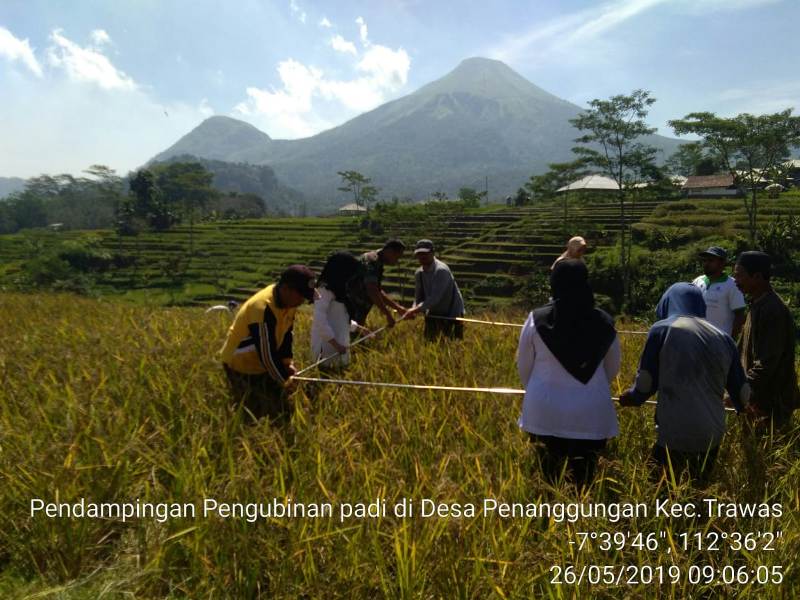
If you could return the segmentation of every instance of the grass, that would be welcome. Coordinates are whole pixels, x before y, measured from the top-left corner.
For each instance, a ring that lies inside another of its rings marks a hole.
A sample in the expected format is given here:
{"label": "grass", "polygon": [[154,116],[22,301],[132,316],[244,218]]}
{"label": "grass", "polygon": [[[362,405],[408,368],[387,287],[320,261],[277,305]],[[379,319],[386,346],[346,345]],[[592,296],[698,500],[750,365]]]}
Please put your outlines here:
{"label": "grass", "polygon": [[[281,431],[264,422],[251,426],[231,405],[215,352],[223,340],[229,319],[197,309],[163,308],[53,294],[0,294],[0,374],[0,514],[0,596],[11,598],[516,598],[686,598],[691,597],[796,598],[800,585],[794,558],[800,549],[797,429],[782,439],[752,439],[732,415],[712,485],[704,490],[652,481],[644,462],[654,438],[652,408],[618,410],[622,434],[610,444],[595,484],[582,496],[569,484],[545,484],[526,441],[516,426],[520,397],[305,385],[295,395],[297,410],[289,430]],[[29,518],[29,502],[32,497],[54,500],[195,502],[207,498],[242,502],[288,498],[303,502],[358,502],[384,498],[391,504],[405,497],[463,504],[489,497],[508,502],[645,502],[652,508],[649,517],[615,524],[589,518],[572,525],[544,518],[463,517],[459,518],[291,519],[270,519],[249,523],[242,519],[106,520]],[[423,344],[419,322],[404,323],[356,351],[348,379],[450,385],[519,387],[514,364],[517,331],[498,327],[468,326],[464,341],[440,346]],[[652,552],[630,548],[607,552],[568,544],[575,531],[668,533],[749,532],[783,531],[775,551],[684,551],[677,546]],[[685,572],[678,585],[552,586],[550,566],[579,565],[677,565]],[[651,514],[658,497],[685,502],[704,497],[737,502],[781,502],[781,518],[667,518]],[[784,565],[782,586],[688,584],[686,570],[696,565]],[[623,336],[623,370],[611,389],[615,395],[632,381],[643,337]],[[309,313],[303,310],[297,319],[296,362],[308,365]],[[484,316],[521,322],[522,313],[504,312]]]}

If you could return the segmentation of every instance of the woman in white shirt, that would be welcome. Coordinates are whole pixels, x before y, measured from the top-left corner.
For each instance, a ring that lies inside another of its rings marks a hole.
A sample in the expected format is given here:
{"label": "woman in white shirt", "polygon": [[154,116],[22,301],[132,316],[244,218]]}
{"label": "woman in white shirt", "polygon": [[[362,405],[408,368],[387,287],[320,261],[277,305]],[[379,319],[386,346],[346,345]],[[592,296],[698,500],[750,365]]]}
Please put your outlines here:
{"label": "woman in white shirt", "polygon": [[350,341],[350,333],[353,327],[358,327],[350,318],[346,305],[348,283],[360,274],[360,264],[357,258],[347,252],[336,252],[329,257],[318,279],[318,288],[319,298],[315,300],[313,319],[311,329],[311,353],[314,361],[335,356],[321,365],[322,369],[340,369],[349,365],[350,355],[349,349]]}
{"label": "woman in white shirt", "polygon": [[612,318],[605,312],[594,307],[594,297],[588,282],[588,270],[581,260],[566,259],[558,262],[551,274],[552,302],[530,313],[520,336],[517,358],[519,375],[526,391],[518,425],[542,446],[541,461],[546,477],[557,481],[567,461],[567,469],[579,486],[589,483],[593,477],[599,452],[605,447],[606,440],[618,434],[617,416],[610,392],[610,382],[618,373],[620,365],[620,348]]}

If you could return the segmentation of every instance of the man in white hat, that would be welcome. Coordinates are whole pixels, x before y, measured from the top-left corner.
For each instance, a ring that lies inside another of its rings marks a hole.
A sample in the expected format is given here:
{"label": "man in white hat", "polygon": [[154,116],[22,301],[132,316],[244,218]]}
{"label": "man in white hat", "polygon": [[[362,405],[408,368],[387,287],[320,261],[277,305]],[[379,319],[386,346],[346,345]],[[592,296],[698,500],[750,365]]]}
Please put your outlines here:
{"label": "man in white hat", "polygon": [[435,257],[434,243],[424,238],[416,243],[414,253],[420,265],[415,274],[415,305],[406,314],[406,318],[412,318],[418,313],[425,311],[425,337],[429,340],[434,340],[444,336],[457,339],[463,338],[463,323],[454,319],[464,316],[464,304],[462,295],[447,264]]}
{"label": "man in white hat", "polygon": [[737,339],[746,318],[746,304],[743,294],[737,287],[734,279],[725,272],[727,260],[727,253],[722,247],[712,246],[699,254],[705,274],[696,278],[692,283],[702,291],[707,308],[706,319],[719,329]]}

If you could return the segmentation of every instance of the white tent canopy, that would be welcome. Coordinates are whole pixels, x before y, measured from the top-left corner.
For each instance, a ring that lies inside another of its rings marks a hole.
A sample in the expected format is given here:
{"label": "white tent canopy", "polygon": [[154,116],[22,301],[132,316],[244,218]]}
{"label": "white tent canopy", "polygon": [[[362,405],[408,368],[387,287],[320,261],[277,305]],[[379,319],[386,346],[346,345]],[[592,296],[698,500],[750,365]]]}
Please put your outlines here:
{"label": "white tent canopy", "polygon": [[350,203],[345,205],[338,209],[338,212],[365,212],[368,210],[364,207],[358,205],[354,203]]}
{"label": "white tent canopy", "polygon": [[618,191],[619,187],[616,181],[608,177],[594,174],[595,175],[589,175],[558,189],[557,192],[562,192],[582,190]]}

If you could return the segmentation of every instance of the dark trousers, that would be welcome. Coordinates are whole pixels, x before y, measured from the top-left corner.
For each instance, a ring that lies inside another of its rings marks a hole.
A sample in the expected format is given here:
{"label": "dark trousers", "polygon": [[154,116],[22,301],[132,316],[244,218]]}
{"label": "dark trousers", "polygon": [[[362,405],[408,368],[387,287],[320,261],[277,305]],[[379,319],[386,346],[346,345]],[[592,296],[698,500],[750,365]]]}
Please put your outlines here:
{"label": "dark trousers", "polygon": [[537,444],[539,448],[539,458],[545,478],[553,483],[557,482],[566,468],[565,475],[571,478],[579,488],[591,483],[594,477],[599,456],[606,445],[607,439],[596,440],[560,438],[559,437],[530,434],[530,441]]}
{"label": "dark trousers", "polygon": [[267,416],[274,424],[285,424],[289,422],[294,410],[294,406],[287,396],[282,386],[266,374],[254,375],[243,374],[233,370],[227,365],[223,365],[228,381],[233,403],[237,406],[241,405],[257,420]]}
{"label": "dark trousers", "polygon": [[432,316],[425,316],[424,335],[425,339],[429,341],[434,341],[446,337],[452,339],[463,339],[463,322],[447,319],[435,318]]}
{"label": "dark trousers", "polygon": [[702,483],[708,480],[714,467],[720,446],[711,447],[707,452],[687,452],[669,449],[655,443],[652,451],[651,460],[657,467],[669,472],[670,463],[677,480],[686,469],[692,479]]}

